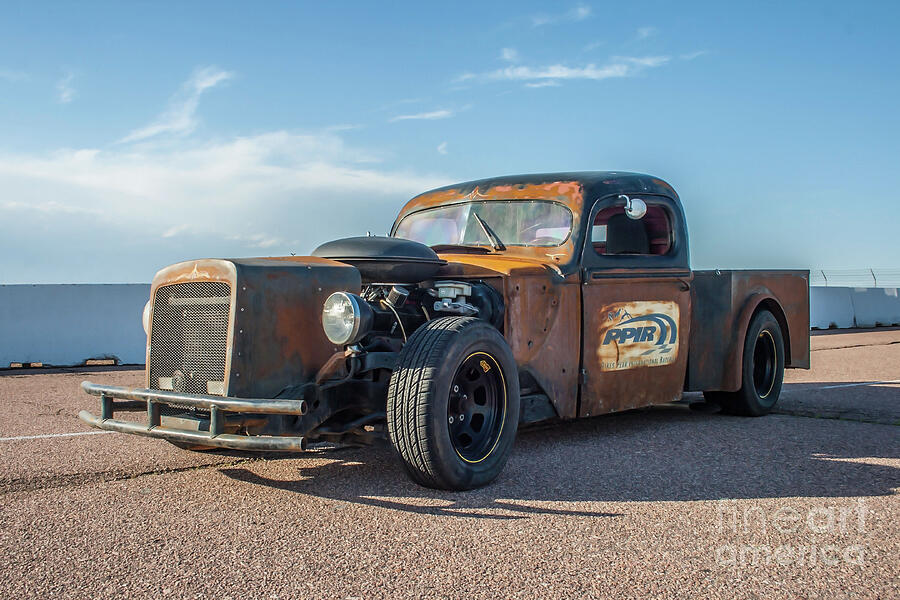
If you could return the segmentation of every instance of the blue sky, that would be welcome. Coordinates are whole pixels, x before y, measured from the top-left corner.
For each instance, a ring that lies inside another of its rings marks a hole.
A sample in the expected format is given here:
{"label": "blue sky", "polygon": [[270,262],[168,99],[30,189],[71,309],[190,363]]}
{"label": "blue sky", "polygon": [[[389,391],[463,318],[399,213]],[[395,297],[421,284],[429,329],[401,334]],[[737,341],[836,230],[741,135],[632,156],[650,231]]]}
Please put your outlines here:
{"label": "blue sky", "polygon": [[656,174],[676,186],[687,209],[694,267],[896,268],[900,227],[900,4],[893,2],[677,3],[673,2],[357,3],[116,2],[44,3],[6,1],[0,7],[0,283],[143,282],[165,264],[196,257],[304,254],[326,239],[387,230],[404,200],[432,186],[493,175],[564,170],[631,170]]}

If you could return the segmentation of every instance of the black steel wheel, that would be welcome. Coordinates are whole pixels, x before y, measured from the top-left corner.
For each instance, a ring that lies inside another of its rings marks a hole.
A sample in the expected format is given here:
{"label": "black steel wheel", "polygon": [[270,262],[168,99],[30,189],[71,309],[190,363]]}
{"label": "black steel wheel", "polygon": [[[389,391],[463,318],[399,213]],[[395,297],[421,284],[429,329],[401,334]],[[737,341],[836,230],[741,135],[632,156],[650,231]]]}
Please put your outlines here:
{"label": "black steel wheel", "polygon": [[451,441],[458,455],[464,460],[471,463],[477,463],[488,457],[499,443],[503,428],[508,402],[502,369],[495,358],[486,352],[474,352],[460,365],[453,379],[448,405],[448,422]]}
{"label": "black steel wheel", "polygon": [[758,398],[763,401],[770,399],[778,377],[778,360],[779,354],[774,337],[771,331],[764,328],[758,335],[754,345],[752,371],[753,384]]}
{"label": "black steel wheel", "polygon": [[751,320],[744,343],[742,366],[742,387],[735,392],[704,392],[708,400],[718,403],[725,413],[748,416],[761,416],[770,412],[778,400],[783,382],[785,363],[784,341],[780,325],[772,313],[767,310],[760,310]]}
{"label": "black steel wheel", "polygon": [[387,405],[387,422],[390,441],[412,478],[422,485],[440,489],[463,490],[486,485],[500,473],[512,449],[519,417],[519,394],[517,370],[511,351],[499,331],[484,320],[468,317],[446,317],[432,320],[421,327],[411,336],[401,352],[398,365],[391,377]]}

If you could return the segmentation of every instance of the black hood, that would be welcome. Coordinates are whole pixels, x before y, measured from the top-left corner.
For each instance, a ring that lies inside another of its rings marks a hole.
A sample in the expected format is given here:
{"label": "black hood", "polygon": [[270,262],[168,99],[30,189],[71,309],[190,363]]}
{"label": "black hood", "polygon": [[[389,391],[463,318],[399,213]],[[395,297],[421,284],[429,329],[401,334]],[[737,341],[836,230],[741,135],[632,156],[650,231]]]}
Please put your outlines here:
{"label": "black hood", "polygon": [[312,252],[313,256],[330,259],[353,265],[360,271],[363,281],[367,282],[394,283],[416,283],[433,277],[441,266],[447,264],[431,248],[421,243],[400,238],[377,236],[363,236],[340,239],[322,244]]}

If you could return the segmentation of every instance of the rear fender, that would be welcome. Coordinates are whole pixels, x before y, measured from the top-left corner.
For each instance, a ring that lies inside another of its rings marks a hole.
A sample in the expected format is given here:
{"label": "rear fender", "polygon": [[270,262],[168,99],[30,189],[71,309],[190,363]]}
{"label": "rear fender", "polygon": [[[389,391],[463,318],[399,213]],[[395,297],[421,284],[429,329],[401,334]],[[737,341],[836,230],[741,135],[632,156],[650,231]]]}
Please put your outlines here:
{"label": "rear fender", "polygon": [[783,308],[768,288],[763,288],[748,297],[744,304],[735,321],[734,334],[726,362],[728,366],[724,383],[725,391],[735,391],[741,388],[742,382],[742,374],[743,354],[746,336],[750,322],[756,313],[760,310],[769,310],[775,317],[781,328],[784,339],[784,345],[786,356],[785,364],[790,364],[790,334]]}

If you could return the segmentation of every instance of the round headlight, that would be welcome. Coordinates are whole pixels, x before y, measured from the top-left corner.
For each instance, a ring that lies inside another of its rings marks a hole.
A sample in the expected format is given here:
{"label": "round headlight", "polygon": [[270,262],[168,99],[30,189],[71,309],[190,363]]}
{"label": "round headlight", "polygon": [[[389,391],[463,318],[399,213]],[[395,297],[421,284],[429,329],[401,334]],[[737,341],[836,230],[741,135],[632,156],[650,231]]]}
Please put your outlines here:
{"label": "round headlight", "polygon": [[142,318],[142,323],[145,334],[149,334],[151,314],[151,302],[152,301],[148,300],[143,309]]}
{"label": "round headlight", "polygon": [[326,335],[331,342],[338,345],[347,345],[357,342],[367,334],[371,328],[374,315],[371,307],[356,295],[343,292],[335,292],[328,297],[323,305],[322,324]]}

